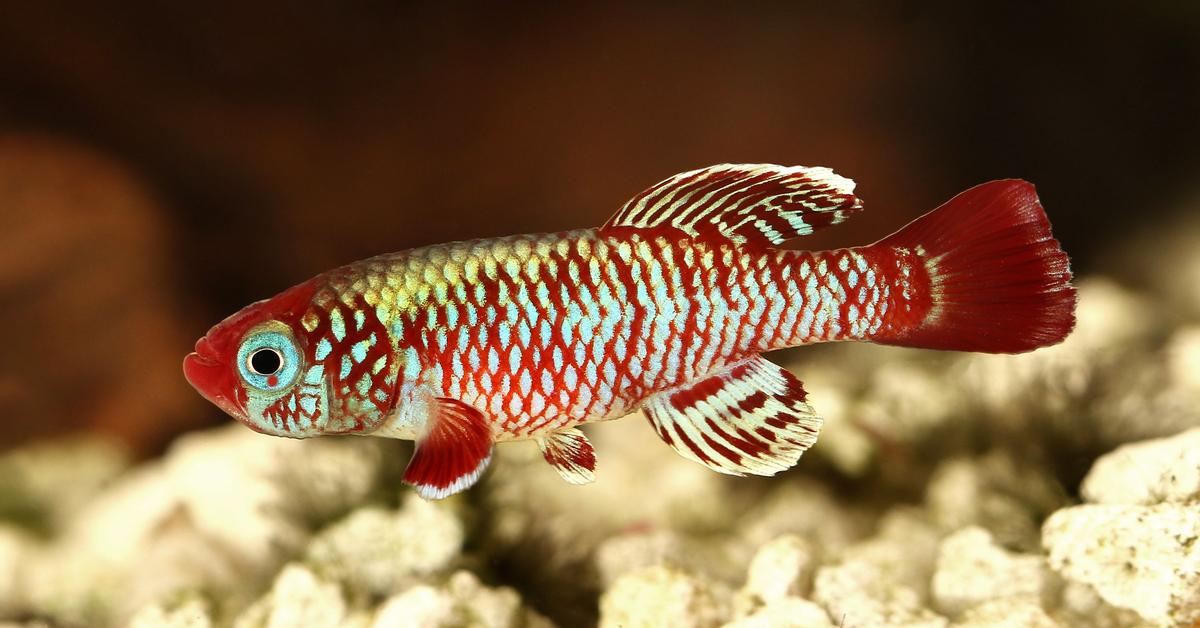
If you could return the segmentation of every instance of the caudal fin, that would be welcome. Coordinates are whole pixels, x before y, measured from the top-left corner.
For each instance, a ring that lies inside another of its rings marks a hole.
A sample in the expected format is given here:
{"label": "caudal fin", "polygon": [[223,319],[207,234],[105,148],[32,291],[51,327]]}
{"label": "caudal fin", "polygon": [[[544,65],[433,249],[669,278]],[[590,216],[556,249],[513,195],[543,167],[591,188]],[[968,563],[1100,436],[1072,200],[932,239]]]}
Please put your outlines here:
{"label": "caudal fin", "polygon": [[1019,180],[1002,180],[981,184],[962,193],[875,245],[908,248],[924,259],[930,282],[930,307],[924,321],[906,328],[893,329],[873,339],[885,344],[941,349],[1003,353],[1025,352],[1062,341],[1074,327],[1076,297],[1067,256],[1052,235],[1050,224],[1031,183]]}

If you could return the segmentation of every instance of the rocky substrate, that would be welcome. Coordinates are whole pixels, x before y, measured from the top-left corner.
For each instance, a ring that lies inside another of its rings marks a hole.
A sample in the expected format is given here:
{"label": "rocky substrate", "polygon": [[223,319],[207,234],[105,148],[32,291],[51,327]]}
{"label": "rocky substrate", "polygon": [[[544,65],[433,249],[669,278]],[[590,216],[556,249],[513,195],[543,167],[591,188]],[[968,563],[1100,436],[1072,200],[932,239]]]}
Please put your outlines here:
{"label": "rocky substrate", "polygon": [[777,478],[728,478],[677,457],[639,417],[587,427],[599,455],[596,483],[580,487],[565,484],[529,443],[504,444],[479,487],[445,501],[425,502],[399,484],[408,444],[354,437],[293,441],[260,436],[237,425],[182,436],[158,459],[132,465],[118,448],[93,439],[43,443],[0,456],[0,614],[17,624],[79,626],[578,626],[1121,626],[1190,626],[1200,615],[1200,327],[1163,317],[1156,302],[1105,281],[1082,281],[1079,330],[1060,346],[1017,357],[943,354],[869,346],[819,347],[784,357],[828,420],[820,441],[795,469]]}

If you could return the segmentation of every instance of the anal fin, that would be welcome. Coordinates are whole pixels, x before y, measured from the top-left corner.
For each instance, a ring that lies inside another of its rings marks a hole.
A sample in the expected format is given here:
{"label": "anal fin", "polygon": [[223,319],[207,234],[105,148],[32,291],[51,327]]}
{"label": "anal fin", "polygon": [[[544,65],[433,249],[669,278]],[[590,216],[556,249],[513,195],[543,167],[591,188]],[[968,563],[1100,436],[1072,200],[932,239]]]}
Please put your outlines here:
{"label": "anal fin", "polygon": [[413,486],[420,495],[427,499],[440,499],[470,487],[476,482],[491,460],[492,436],[486,419],[478,410],[456,400],[438,397],[433,402],[426,433],[417,439],[415,452],[404,473],[403,481]]}
{"label": "anal fin", "polygon": [[595,458],[594,449],[584,433],[576,428],[568,428],[537,439],[537,443],[545,459],[560,475],[566,482],[577,485],[590,483],[594,480]]}
{"label": "anal fin", "polygon": [[800,381],[791,373],[758,355],[723,367],[701,380],[658,393],[643,402],[643,409],[658,435],[684,457],[726,474],[770,476],[792,467],[806,450],[815,443],[822,422],[806,402],[806,394]]}

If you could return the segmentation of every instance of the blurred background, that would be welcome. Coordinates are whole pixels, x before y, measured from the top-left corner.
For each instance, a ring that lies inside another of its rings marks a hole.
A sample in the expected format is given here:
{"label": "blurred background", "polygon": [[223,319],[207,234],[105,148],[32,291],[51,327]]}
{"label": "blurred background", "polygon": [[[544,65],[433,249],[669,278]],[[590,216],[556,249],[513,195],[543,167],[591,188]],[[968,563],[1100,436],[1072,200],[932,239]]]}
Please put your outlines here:
{"label": "blurred background", "polygon": [[1200,160],[1200,5],[1185,2],[1091,3],[1085,9],[1010,2],[932,3],[756,3],[734,6],[586,3],[554,7],[444,3],[162,3],[136,1],[119,3],[4,3],[0,8],[0,403],[5,419],[0,448],[72,430],[96,430],[116,436],[142,454],[156,453],[179,431],[224,420],[185,385],[178,364],[196,337],[226,314],[336,265],[368,256],[439,241],[598,225],[629,196],[672,173],[720,162],[767,162],[830,166],[857,181],[868,210],[849,224],[802,243],[817,248],[870,242],[975,183],[1012,176],[1034,181],[1078,273],[1102,270],[1135,284],[1140,277],[1112,253],[1143,226],[1165,222],[1196,194]]}

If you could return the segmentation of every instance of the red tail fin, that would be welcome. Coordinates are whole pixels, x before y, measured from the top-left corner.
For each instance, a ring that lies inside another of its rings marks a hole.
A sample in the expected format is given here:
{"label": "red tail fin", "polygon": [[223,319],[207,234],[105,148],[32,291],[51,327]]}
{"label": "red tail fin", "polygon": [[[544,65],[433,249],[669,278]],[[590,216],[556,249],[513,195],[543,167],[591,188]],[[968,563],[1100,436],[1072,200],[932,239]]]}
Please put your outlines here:
{"label": "red tail fin", "polygon": [[1074,327],[1076,298],[1067,257],[1051,233],[1051,227],[1032,184],[1019,180],[1002,180],[982,184],[964,192],[875,245],[913,249],[925,261],[930,280],[930,309],[923,322],[907,329],[895,329],[873,340],[886,344],[942,349],[1005,353],[1018,353],[1061,342]]}

